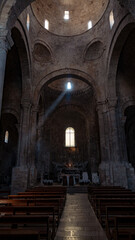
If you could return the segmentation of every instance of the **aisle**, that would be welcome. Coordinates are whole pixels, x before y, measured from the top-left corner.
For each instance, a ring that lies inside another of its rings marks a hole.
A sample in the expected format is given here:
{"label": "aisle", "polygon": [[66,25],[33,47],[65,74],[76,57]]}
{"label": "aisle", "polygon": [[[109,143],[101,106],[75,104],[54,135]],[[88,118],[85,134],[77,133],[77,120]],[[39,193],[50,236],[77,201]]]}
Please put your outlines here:
{"label": "aisle", "polygon": [[87,196],[87,194],[81,194],[77,193],[72,195],[71,194],[67,194],[67,198],[65,208],[64,210],[61,218],[59,227],[56,235],[55,240],[107,240],[106,236],[97,219],[89,202]]}

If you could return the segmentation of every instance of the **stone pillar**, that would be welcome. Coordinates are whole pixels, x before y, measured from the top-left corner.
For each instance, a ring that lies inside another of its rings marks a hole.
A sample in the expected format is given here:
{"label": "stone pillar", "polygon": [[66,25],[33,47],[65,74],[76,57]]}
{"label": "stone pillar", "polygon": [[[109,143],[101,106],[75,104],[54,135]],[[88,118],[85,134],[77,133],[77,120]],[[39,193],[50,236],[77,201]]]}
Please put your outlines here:
{"label": "stone pillar", "polygon": [[13,42],[10,35],[7,35],[1,36],[2,33],[0,31],[0,114],[1,116],[2,100],[3,94],[4,78],[5,74],[6,60],[8,50],[12,47],[13,43]]}
{"label": "stone pillar", "polygon": [[124,158],[123,162],[126,167],[127,177],[128,184],[128,188],[134,191],[135,191],[135,170],[131,163],[129,163],[127,153],[127,147],[126,143],[125,128],[126,118],[128,117],[124,116],[123,117],[121,120],[122,126],[122,143],[123,149],[122,147]]}
{"label": "stone pillar", "polygon": [[101,163],[99,167],[100,178],[101,184],[106,185],[114,185],[119,186],[128,187],[127,178],[126,168],[120,161],[120,156],[118,140],[117,126],[116,119],[116,114],[115,110],[116,110],[117,99],[110,99],[103,102],[98,103],[98,112],[99,120],[100,138],[101,158]]}
{"label": "stone pillar", "polygon": [[35,165],[36,155],[36,149],[37,133],[37,119],[38,107],[36,106],[32,106],[30,118],[30,141],[29,162],[29,167],[28,165],[29,171],[29,186],[31,186],[35,185],[37,178],[37,170]]}
{"label": "stone pillar", "polygon": [[97,102],[97,107],[99,126],[100,146],[101,158],[101,163],[99,166],[99,171],[100,183],[103,185],[111,185],[113,184],[112,179],[112,174],[108,168],[108,166],[110,162],[110,152],[109,139],[109,135],[108,133],[109,129],[108,112],[107,105],[107,101],[105,100],[103,101]]}
{"label": "stone pillar", "polygon": [[91,178],[91,165],[90,150],[90,123],[88,118],[86,121],[86,130],[87,144],[88,158],[88,167],[89,175]]}
{"label": "stone pillar", "polygon": [[105,161],[106,162],[110,161],[109,143],[108,132],[108,127],[109,129],[108,122],[108,115],[107,106],[107,102],[106,100],[104,101],[97,102],[97,109],[98,115],[99,127],[100,143],[101,160],[101,161]]}
{"label": "stone pillar", "polygon": [[108,117],[109,121],[108,125],[109,137],[110,153],[110,157],[111,161],[116,162],[120,161],[120,154],[119,150],[118,135],[116,119],[116,110],[117,102],[117,98],[113,98],[115,99],[108,99]]}
{"label": "stone pillar", "polygon": [[12,194],[15,194],[20,191],[24,191],[26,190],[28,186],[29,176],[29,160],[30,162],[29,155],[29,144],[30,126],[30,117],[31,103],[27,100],[23,100],[22,103],[22,107],[21,120],[20,127],[19,138],[18,155],[17,166],[13,168],[12,173],[12,179],[11,190]]}
{"label": "stone pillar", "polygon": [[29,160],[30,162],[29,155],[29,147],[30,129],[30,121],[31,103],[27,100],[23,100],[22,105],[21,121],[20,126],[19,142],[18,153],[18,160],[17,165],[20,166],[29,166]]}

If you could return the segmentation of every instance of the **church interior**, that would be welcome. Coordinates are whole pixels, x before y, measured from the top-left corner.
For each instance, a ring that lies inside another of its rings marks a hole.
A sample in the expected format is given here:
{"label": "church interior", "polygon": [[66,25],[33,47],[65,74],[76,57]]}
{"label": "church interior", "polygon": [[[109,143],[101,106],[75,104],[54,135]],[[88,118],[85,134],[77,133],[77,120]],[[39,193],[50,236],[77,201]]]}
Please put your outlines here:
{"label": "church interior", "polygon": [[[24,193],[32,188],[34,196],[45,191],[51,199],[56,193],[65,200],[70,204],[62,207],[69,216],[78,200],[73,198],[72,193],[76,191],[80,200],[80,205],[86,201],[86,205],[83,210],[87,216],[87,200],[95,212],[100,223],[104,229],[106,225],[102,215],[97,212],[96,201],[100,194],[102,199],[113,194],[111,198],[123,198],[116,204],[121,216],[120,206],[125,204],[125,212],[133,216],[126,221],[133,227],[120,236],[113,229],[101,232],[101,227],[96,225],[99,235],[77,237],[76,235],[64,236],[52,234],[51,238],[32,233],[30,235],[26,234],[25,239],[51,239],[62,240],[66,239],[87,240],[107,240],[131,240],[135,239],[135,152],[135,85],[134,81],[135,75],[135,2],[130,0],[23,0],[0,0],[0,7],[0,143],[0,204],[9,204],[10,194],[7,202],[1,202],[4,193],[11,194],[11,199],[19,193]],[[5,240],[18,239],[10,233],[6,236]],[[80,214],[81,222],[89,228],[84,216]],[[96,221],[94,216],[92,210],[89,221]],[[25,238],[21,231],[19,236],[20,240]],[[89,198],[86,200],[86,189]],[[65,196],[68,191],[72,195]],[[60,226],[66,227],[60,221]],[[0,226],[0,236],[3,234]],[[78,217],[77,212],[74,218]]]}

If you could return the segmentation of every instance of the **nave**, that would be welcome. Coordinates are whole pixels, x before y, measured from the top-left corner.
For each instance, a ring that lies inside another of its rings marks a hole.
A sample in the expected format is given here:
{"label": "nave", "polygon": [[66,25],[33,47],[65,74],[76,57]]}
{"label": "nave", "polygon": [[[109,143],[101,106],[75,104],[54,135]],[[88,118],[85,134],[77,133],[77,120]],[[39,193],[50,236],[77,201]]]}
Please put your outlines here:
{"label": "nave", "polygon": [[19,192],[15,195],[6,195],[6,192],[0,190],[0,239],[5,240],[73,240],[135,240],[135,192],[118,186],[98,186],[92,185],[81,187],[83,186],[68,188],[60,185],[58,186],[53,185],[51,186],[39,186],[28,189],[24,192]]}
{"label": "nave", "polygon": [[67,198],[65,207],[61,218],[59,227],[56,235],[55,240],[103,240],[107,240],[107,238],[91,206],[89,201],[88,200],[88,195],[85,193],[77,193],[73,194],[67,194]]}

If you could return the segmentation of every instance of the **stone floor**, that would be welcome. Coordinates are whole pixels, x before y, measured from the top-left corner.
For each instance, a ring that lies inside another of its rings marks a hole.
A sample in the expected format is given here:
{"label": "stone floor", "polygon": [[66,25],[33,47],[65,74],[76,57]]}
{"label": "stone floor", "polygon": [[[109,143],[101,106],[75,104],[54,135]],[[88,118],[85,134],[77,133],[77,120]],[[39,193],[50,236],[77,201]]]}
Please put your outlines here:
{"label": "stone floor", "polygon": [[55,240],[107,240],[107,238],[96,217],[90,204],[88,200],[87,194],[82,194],[76,193],[74,194],[67,194],[67,198],[66,203],[60,222],[58,230],[56,235]]}

